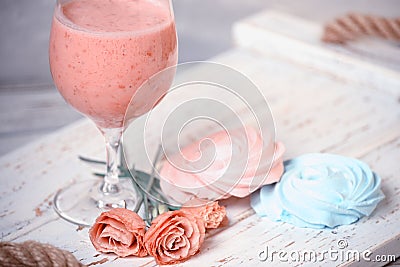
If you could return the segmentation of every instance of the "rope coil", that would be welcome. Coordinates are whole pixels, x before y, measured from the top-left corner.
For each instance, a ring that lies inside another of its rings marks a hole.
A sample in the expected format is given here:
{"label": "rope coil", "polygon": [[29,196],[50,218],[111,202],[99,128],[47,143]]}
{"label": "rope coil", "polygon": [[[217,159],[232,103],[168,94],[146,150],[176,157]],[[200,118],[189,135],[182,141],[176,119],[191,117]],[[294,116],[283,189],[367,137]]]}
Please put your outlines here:
{"label": "rope coil", "polygon": [[345,16],[337,18],[333,21],[325,25],[322,41],[332,43],[344,44],[348,41],[354,40],[364,35],[373,36],[395,41],[400,41],[400,18],[395,18],[391,19],[378,16],[366,15],[354,13],[351,13]]}
{"label": "rope coil", "polygon": [[25,266],[34,267],[80,267],[85,266],[78,261],[70,252],[63,250],[57,248],[48,244],[44,244],[34,241],[27,241],[22,243],[4,242],[0,242],[0,266],[9,267],[21,267]]}

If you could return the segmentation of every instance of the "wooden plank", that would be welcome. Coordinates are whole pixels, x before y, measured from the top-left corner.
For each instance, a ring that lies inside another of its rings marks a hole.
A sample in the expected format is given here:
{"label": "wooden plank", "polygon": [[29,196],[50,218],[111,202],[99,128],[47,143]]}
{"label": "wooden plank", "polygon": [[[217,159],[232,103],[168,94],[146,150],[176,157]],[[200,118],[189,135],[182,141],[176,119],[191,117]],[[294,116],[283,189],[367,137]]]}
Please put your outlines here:
{"label": "wooden plank", "polygon": [[0,86],[0,104],[1,108],[0,117],[0,123],[2,126],[0,129],[0,136],[2,143],[0,150],[0,156],[12,150],[38,138],[41,135],[51,132],[77,120],[83,116],[71,108],[73,107],[68,106],[53,85],[39,84],[41,85]]}
{"label": "wooden plank", "polygon": [[233,33],[236,44],[258,52],[269,57],[279,57],[294,63],[326,72],[333,76],[351,81],[352,83],[393,93],[396,97],[400,97],[400,56],[399,49],[392,43],[367,39],[363,39],[358,42],[352,43],[344,47],[322,43],[320,39],[322,35],[323,25],[310,22],[306,20],[274,11],[266,11],[234,24]]}
{"label": "wooden plank", "polygon": [[[371,249],[377,252],[386,247],[382,252],[399,253],[398,249],[393,252],[399,232],[398,222],[400,218],[398,190],[400,186],[396,174],[400,172],[395,160],[399,158],[400,114],[399,103],[391,94],[353,83],[348,80],[338,79],[312,68],[305,68],[274,58],[265,59],[256,51],[251,52],[238,48],[222,55],[213,60],[232,66],[246,74],[258,85],[269,101],[277,126],[277,137],[287,145],[286,158],[309,152],[339,152],[345,155],[360,157],[372,166],[382,177],[386,199],[372,216],[352,225],[340,227],[334,230],[301,229],[290,225],[258,218],[249,207],[248,198],[239,200],[233,198],[226,201],[231,226],[210,232],[201,252],[182,266],[250,266],[266,265],[258,259],[258,253],[268,245],[270,249],[279,250],[285,248],[292,250],[312,249],[319,251],[335,247],[338,240],[345,238],[353,249]],[[115,266],[138,265],[155,266],[154,261],[150,258],[141,259],[133,258],[115,260],[115,256],[97,254],[91,246],[86,230],[77,232],[75,227],[56,217],[49,202],[56,191],[69,183],[90,177],[90,168],[77,160],[78,154],[101,158],[103,154],[102,137],[88,120],[83,120],[0,159],[0,200],[0,226],[2,240],[20,241],[30,239],[47,242],[73,252],[75,256],[85,263],[91,263],[103,258],[109,259],[103,266]],[[377,226],[384,230],[378,235],[369,235]],[[340,262],[325,262],[329,266],[336,265]]]}
{"label": "wooden plank", "polygon": [[[13,134],[20,132],[30,132],[38,130],[52,128],[54,129],[83,117],[77,112],[65,112],[73,109],[64,100],[54,86],[46,85],[37,86],[37,87],[27,85],[25,86],[14,87],[10,86],[4,88],[0,87],[0,104],[3,110],[3,111],[0,115],[0,122],[2,126],[0,130],[0,135]],[[58,120],[55,119],[59,113],[65,114],[62,120],[58,119]],[[31,120],[27,121],[25,117],[29,113]],[[26,123],[21,123],[22,120]]]}

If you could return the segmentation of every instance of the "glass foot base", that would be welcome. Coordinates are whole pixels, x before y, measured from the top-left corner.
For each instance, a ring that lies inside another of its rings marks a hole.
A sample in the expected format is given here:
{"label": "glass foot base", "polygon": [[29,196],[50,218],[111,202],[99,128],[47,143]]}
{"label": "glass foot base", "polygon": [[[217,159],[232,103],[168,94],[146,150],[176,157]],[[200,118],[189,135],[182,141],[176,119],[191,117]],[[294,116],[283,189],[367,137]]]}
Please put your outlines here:
{"label": "glass foot base", "polygon": [[118,185],[119,189],[119,193],[105,195],[101,190],[103,183],[103,179],[92,180],[82,181],[74,184],[57,192],[54,198],[54,208],[58,215],[69,222],[82,226],[91,226],[102,212],[119,207],[134,210],[139,200],[139,195],[134,188],[130,179],[121,179]]}

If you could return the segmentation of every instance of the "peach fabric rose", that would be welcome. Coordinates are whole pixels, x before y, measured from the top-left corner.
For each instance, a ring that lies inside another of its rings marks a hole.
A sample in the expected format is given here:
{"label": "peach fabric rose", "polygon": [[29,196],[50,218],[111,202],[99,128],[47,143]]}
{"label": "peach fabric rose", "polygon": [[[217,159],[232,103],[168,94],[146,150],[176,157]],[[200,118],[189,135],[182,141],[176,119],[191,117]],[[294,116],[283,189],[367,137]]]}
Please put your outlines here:
{"label": "peach fabric rose", "polygon": [[204,222],[202,218],[184,210],[168,211],[160,215],[153,221],[151,226],[145,234],[144,240],[146,248],[149,254],[155,257],[157,264],[176,264],[185,261],[198,252],[204,240],[205,232]]}
{"label": "peach fabric rose", "polygon": [[121,257],[131,256],[130,255],[142,257],[146,256],[148,254],[145,248],[143,240],[145,234],[146,228],[145,224],[142,218],[134,212],[130,210],[121,208],[117,208],[103,213],[96,219],[96,221],[89,231],[90,240],[98,252],[112,252]]}
{"label": "peach fabric rose", "polygon": [[218,202],[210,202],[198,207],[187,207],[181,208],[184,210],[190,212],[194,214],[197,214],[202,217],[205,223],[205,228],[211,229],[212,228],[218,228],[223,220],[225,219],[226,214],[226,210],[224,206],[219,206]]}

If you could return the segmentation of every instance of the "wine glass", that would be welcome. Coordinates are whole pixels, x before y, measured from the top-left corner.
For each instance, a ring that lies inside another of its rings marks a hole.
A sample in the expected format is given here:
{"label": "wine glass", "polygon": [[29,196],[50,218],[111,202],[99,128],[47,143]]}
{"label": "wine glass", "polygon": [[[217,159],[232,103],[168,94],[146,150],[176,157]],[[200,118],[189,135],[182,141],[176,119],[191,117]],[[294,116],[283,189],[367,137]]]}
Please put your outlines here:
{"label": "wine glass", "polygon": [[[49,53],[50,68],[56,87],[67,102],[94,122],[105,138],[106,148],[106,174],[103,181],[93,179],[72,184],[57,193],[54,200],[55,209],[61,217],[75,224],[87,226],[92,224],[100,212],[117,207],[133,209],[137,201],[137,193],[128,179],[120,180],[118,176],[118,152],[121,136],[124,130],[124,116],[130,100],[140,86],[154,74],[168,67],[175,65],[177,61],[177,38],[171,0],[58,0],[54,12],[50,36]],[[161,88],[167,92],[169,85],[167,81]]]}

